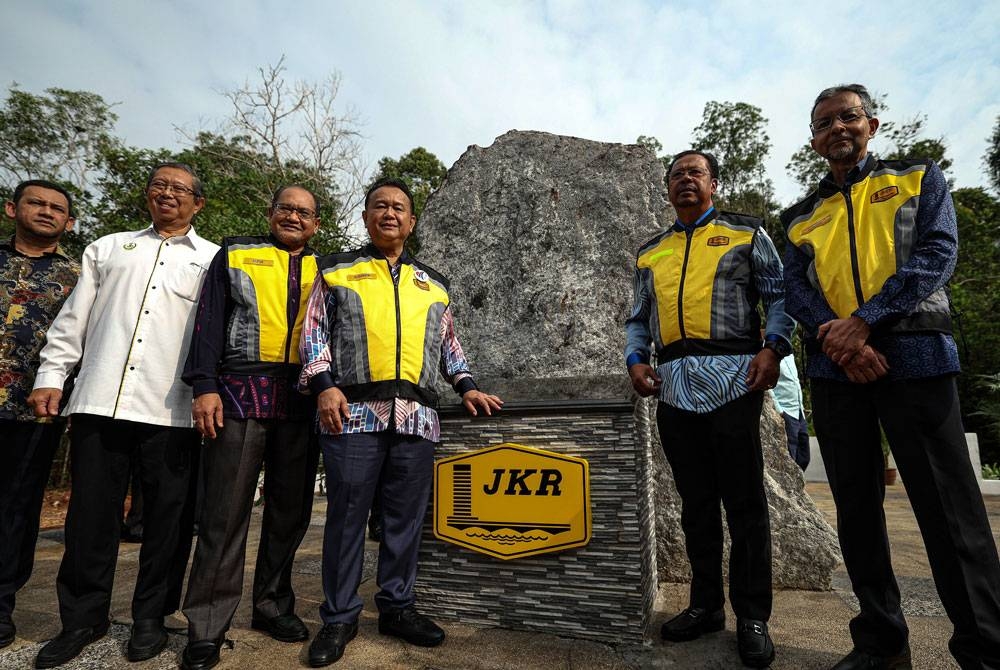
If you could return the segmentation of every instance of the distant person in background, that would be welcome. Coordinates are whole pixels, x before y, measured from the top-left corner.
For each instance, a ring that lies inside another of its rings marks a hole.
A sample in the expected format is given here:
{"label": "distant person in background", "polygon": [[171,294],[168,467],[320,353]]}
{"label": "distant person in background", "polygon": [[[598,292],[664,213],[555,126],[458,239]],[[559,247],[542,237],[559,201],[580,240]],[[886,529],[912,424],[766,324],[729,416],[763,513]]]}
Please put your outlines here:
{"label": "distant person in background", "polygon": [[803,396],[797,368],[792,354],[781,358],[778,381],[771,391],[776,408],[784,420],[789,455],[804,472],[807,468],[810,461],[810,445],[807,421],[804,412]]}
{"label": "distant person in background", "polygon": [[14,237],[0,242],[0,434],[4,437],[0,450],[0,649],[9,645],[15,640],[16,630],[12,617],[16,593],[28,580],[32,572],[41,506],[54,455],[65,428],[65,421],[58,416],[39,420],[27,401],[39,363],[38,354],[44,342],[44,334],[78,280],[80,265],[59,246],[60,238],[74,227],[75,219],[71,194],[60,185],[44,180],[28,180],[17,185],[10,201],[5,203],[5,213],[15,224]]}

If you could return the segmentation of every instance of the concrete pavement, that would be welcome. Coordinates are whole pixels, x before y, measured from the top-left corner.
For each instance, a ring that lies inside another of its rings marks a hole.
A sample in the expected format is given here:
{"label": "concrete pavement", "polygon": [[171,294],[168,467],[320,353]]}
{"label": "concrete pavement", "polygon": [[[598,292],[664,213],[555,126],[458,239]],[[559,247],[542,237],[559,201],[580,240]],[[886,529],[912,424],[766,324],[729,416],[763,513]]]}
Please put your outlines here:
{"label": "concrete pavement", "polygon": [[[735,648],[735,620],[730,610],[726,630],[685,644],[662,643],[658,637],[659,624],[687,604],[687,584],[661,584],[648,644],[614,646],[517,631],[475,628],[448,621],[439,621],[449,635],[443,646],[425,650],[379,635],[372,597],[376,590],[372,576],[376,545],[368,543],[362,594],[367,602],[358,636],[348,647],[344,657],[333,668],[349,669],[504,670],[510,669],[589,670],[640,668],[693,668],[720,669],[741,667]],[[857,608],[842,566],[834,575],[834,591],[822,592],[785,590],[776,592],[770,629],[778,651],[773,669],[804,670],[828,668],[851,649],[847,626]],[[946,651],[951,628],[935,593],[922,543],[904,489],[898,485],[887,489],[886,509],[893,555],[910,629],[914,668],[940,670],[958,668]],[[47,531],[39,540],[33,577],[18,595],[15,616],[19,638],[0,654],[0,669],[29,669],[41,644],[60,630],[54,582],[62,552],[59,531]],[[186,641],[184,620],[178,613],[170,624],[176,628],[167,649],[155,659],[130,665],[122,655],[130,622],[129,605],[137,567],[139,545],[122,544],[119,551],[119,562],[112,607],[113,625],[109,636],[95,643],[65,668],[76,670],[95,668],[145,670],[176,667]],[[307,643],[283,644],[249,628],[249,604],[242,602],[229,635],[233,648],[223,649],[220,669],[286,668],[307,667]],[[321,600],[320,561],[325,501],[317,498],[312,524],[297,558],[294,577],[298,598],[297,611],[314,633],[319,628],[318,607]],[[831,523],[835,523],[833,503],[826,483],[811,483],[806,488]],[[259,528],[259,509],[252,525],[244,594],[249,593]],[[985,498],[995,538],[1000,539],[1000,496]]]}

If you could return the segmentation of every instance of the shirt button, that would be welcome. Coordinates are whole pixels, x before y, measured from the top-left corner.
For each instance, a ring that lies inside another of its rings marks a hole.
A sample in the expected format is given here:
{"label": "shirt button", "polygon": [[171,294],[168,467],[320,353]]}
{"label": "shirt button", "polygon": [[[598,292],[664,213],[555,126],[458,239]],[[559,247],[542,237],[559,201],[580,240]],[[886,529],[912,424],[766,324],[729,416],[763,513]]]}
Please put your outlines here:
{"label": "shirt button", "polygon": [[160,266],[164,265],[164,262],[160,261],[162,262],[159,262],[159,265],[162,265]]}
{"label": "shirt button", "polygon": [[135,368],[134,366],[130,366],[129,368],[130,370],[134,370]]}
{"label": "shirt button", "polygon": [[140,339],[137,339],[137,343],[141,343],[143,341],[140,337]]}
{"label": "shirt button", "polygon": [[157,288],[155,286],[152,288]]}

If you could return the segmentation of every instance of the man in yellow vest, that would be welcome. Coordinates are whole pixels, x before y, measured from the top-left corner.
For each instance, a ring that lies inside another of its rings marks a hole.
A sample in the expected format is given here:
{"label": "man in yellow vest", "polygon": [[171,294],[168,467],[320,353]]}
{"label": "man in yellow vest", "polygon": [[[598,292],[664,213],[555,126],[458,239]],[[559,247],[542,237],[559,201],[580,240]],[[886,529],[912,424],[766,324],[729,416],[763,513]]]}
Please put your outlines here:
{"label": "man in yellow vest", "polygon": [[962,668],[1000,668],[1000,561],[965,442],[955,378],[960,368],[957,348],[951,333],[950,306],[945,287],[957,260],[957,221],[947,182],[940,168],[929,159],[880,160],[866,150],[879,125],[871,96],[863,85],[853,84],[828,88],[818,95],[811,113],[812,148],[829,162],[830,171],[810,195],[781,214],[789,241],[785,258],[786,304],[789,314],[802,324],[807,353],[806,375],[810,378],[814,426],[837,510],[838,532],[845,564],[861,609],[850,625],[854,648],[834,669],[910,668],[908,632],[891,563],[883,509],[884,473],[880,426],[885,433],[921,529],[938,592],[955,629],[948,647]]}
{"label": "man in yellow vest", "polygon": [[[677,155],[668,169],[668,196],[677,214],[676,223],[639,248],[634,275],[634,305],[626,324],[626,364],[635,391],[642,396],[658,396],[657,427],[682,503],[681,522],[692,571],[689,607],[663,625],[661,635],[667,641],[682,642],[725,628],[722,562],[723,540],[720,501],[725,507],[731,542],[729,578],[730,601],[737,618],[738,653],[744,665],[765,668],[775,657],[767,626],[772,604],[769,518],[763,483],[763,461],[759,427],[765,389],[773,389],[779,374],[779,360],[790,353],[791,322],[783,312],[782,264],[759,219],[716,210],[712,200],[718,184],[718,163],[710,153],[688,150]],[[762,300],[767,312],[765,338],[762,344],[757,306]],[[654,352],[658,367],[649,365]]]}
{"label": "man in yellow vest", "polygon": [[301,370],[298,343],[307,299],[317,272],[317,256],[307,244],[320,228],[315,196],[302,186],[287,186],[277,189],[267,210],[270,235],[227,237],[211,265],[202,290],[190,349],[183,376],[195,394],[192,411],[195,426],[205,439],[202,461],[204,487],[198,539],[183,608],[189,624],[189,641],[182,657],[182,669],[203,670],[219,663],[219,649],[241,599],[248,527],[259,474],[264,465],[263,518],[252,592],[252,626],[285,643],[308,639],[308,630],[294,611],[295,598],[291,583],[292,562],[311,519],[318,447],[312,427],[314,400],[295,388]]}
{"label": "man in yellow vest", "polygon": [[383,528],[377,567],[379,632],[422,646],[436,646],[446,635],[432,620],[415,610],[413,594],[421,529],[430,494],[434,446],[440,439],[435,383],[440,375],[454,388],[471,414],[498,412],[503,401],[477,390],[454,328],[446,277],[408,255],[403,246],[416,225],[412,195],[404,182],[386,178],[369,187],[362,216],[371,240],[363,249],[323,257],[308,305],[301,340],[303,371],[300,381],[317,395],[320,440],[327,477],[328,504],[323,557],[324,602],[319,611],[324,624],[309,647],[309,664],[317,668],[337,661],[357,632],[362,601],[357,592],[361,579],[366,520],[377,488],[381,499]]}

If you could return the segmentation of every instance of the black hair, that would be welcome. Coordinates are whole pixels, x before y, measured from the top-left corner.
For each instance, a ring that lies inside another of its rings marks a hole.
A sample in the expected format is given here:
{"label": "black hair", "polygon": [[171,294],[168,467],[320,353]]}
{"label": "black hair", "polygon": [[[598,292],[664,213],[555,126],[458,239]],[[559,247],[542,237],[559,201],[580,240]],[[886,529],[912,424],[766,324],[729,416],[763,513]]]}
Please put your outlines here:
{"label": "black hair", "polygon": [[714,155],[708,152],[693,149],[680,152],[672,158],[667,170],[668,177],[674,165],[678,160],[686,156],[693,155],[697,155],[703,157],[708,163],[711,177],[714,179],[719,179],[719,165],[718,161]]}
{"label": "black hair", "polygon": [[371,195],[380,188],[385,187],[392,187],[397,188],[403,192],[407,197],[409,201],[411,210],[411,215],[414,211],[414,199],[408,185],[400,179],[391,177],[385,177],[375,181],[367,190],[365,196],[365,209],[367,209]]}
{"label": "black hair", "polygon": [[24,191],[27,187],[33,186],[53,190],[59,192],[66,198],[68,206],[68,213],[71,218],[75,218],[76,214],[73,203],[72,197],[69,191],[61,185],[51,181],[42,179],[30,179],[21,182],[17,185],[13,193],[12,200],[16,205],[22,196]]}

